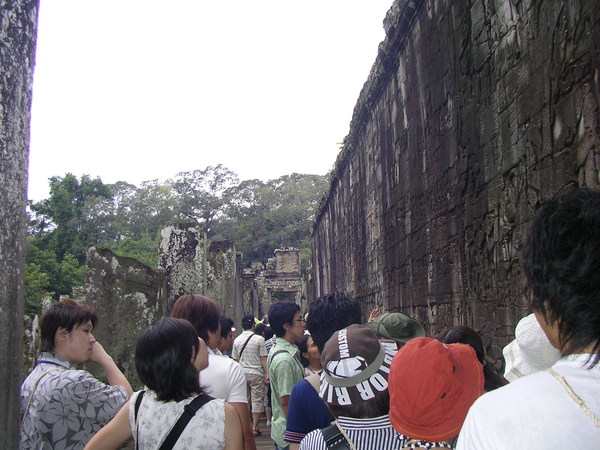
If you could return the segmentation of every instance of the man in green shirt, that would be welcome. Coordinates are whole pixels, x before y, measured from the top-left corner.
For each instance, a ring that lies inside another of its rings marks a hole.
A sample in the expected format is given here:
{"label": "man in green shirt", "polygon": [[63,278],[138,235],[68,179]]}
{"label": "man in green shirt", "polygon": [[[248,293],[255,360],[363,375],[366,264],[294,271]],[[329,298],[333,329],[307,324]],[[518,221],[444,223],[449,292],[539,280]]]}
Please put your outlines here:
{"label": "man in green shirt", "polygon": [[276,336],[276,343],[269,353],[268,362],[268,369],[271,388],[271,398],[273,413],[271,436],[275,443],[278,450],[288,450],[288,444],[284,439],[288,403],[293,386],[304,378],[304,373],[299,356],[299,348],[293,343],[304,335],[305,327],[305,322],[301,315],[299,306],[295,303],[285,302],[278,302],[271,305],[268,315],[270,324]]}

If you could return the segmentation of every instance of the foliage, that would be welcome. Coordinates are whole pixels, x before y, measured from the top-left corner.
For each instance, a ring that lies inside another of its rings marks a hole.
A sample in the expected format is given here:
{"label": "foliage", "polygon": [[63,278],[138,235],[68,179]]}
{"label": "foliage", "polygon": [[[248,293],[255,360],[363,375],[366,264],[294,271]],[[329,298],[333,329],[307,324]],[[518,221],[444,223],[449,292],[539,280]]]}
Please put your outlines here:
{"label": "foliage", "polygon": [[148,233],[144,233],[138,241],[129,237],[113,243],[111,250],[118,254],[118,255],[132,257],[143,263],[153,267],[158,267],[158,244],[157,239],[153,239]]}
{"label": "foliage", "polygon": [[50,277],[48,273],[44,272],[40,266],[34,263],[25,264],[25,293],[24,291],[25,302],[24,311],[26,315],[33,315],[41,313],[41,304],[44,297],[53,295],[53,293],[48,290],[50,285]]}
{"label": "foliage", "polygon": [[188,220],[205,223],[206,230],[210,231],[213,222],[222,212],[228,200],[228,190],[239,182],[237,175],[220,164],[215,167],[209,166],[203,170],[195,170],[191,172],[182,172],[168,182],[173,188],[180,207],[180,214]]}
{"label": "foliage", "polygon": [[26,300],[28,312],[39,311],[41,297],[49,294],[55,297],[72,294],[72,288],[83,284],[85,268],[85,253],[89,244],[110,248],[119,255],[132,257],[153,267],[157,267],[159,231],[166,225],[173,222],[191,221],[205,223],[209,238],[216,240],[231,240],[243,254],[246,266],[250,266],[253,261],[266,262],[277,248],[295,247],[299,249],[302,269],[306,270],[310,262],[312,222],[321,198],[328,185],[327,176],[307,175],[295,173],[264,182],[256,179],[239,182],[237,175],[222,165],[181,173],[163,183],[156,180],[144,181],[139,187],[123,181],[107,185],[98,178],[92,179],[86,174],[80,178],[68,173],[63,177],[56,176],[50,179],[50,198],[29,205],[28,242],[26,261]]}

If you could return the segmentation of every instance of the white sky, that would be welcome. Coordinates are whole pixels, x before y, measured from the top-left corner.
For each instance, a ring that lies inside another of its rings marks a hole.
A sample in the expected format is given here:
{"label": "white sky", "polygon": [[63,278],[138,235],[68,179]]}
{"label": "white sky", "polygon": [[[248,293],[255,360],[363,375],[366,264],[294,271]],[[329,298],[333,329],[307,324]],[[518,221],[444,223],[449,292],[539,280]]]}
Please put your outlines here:
{"label": "white sky", "polygon": [[190,171],[221,163],[238,174],[241,180],[255,178],[266,180],[295,172],[325,174],[334,164],[340,143],[348,132],[354,106],[377,54],[377,46],[385,37],[382,22],[393,0],[306,0],[294,3],[288,0],[211,0],[41,0],[33,97],[29,178],[29,198],[36,201],[48,197],[48,177],[71,174],[98,176],[107,184],[122,180],[138,185],[145,180],[165,180],[182,171]]}

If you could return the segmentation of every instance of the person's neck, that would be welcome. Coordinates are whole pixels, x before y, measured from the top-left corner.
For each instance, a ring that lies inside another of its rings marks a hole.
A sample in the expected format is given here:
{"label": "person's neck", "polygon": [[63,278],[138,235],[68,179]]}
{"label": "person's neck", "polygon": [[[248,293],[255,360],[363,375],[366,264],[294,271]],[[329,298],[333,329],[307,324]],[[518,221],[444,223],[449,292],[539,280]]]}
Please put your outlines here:
{"label": "person's neck", "polygon": [[291,335],[290,333],[286,332],[286,333],[282,338],[288,342],[289,343],[293,345],[294,345],[296,340],[295,336]]}
{"label": "person's neck", "polygon": [[60,349],[58,349],[55,347],[50,353],[55,356],[59,357],[64,360],[68,362],[71,365],[75,364],[71,361],[69,359],[64,352]]}
{"label": "person's neck", "polygon": [[309,363],[308,368],[312,370],[315,373],[317,373],[321,371],[322,370],[322,366],[320,363],[318,364],[315,362],[311,362],[313,363]]}

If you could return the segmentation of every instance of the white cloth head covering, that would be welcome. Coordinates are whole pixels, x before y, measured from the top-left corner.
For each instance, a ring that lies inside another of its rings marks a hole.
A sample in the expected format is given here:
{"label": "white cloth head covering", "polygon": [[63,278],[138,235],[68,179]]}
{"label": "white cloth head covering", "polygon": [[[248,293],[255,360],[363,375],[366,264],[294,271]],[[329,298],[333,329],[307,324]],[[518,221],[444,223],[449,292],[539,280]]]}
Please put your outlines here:
{"label": "white cloth head covering", "polygon": [[508,381],[513,381],[522,377],[550,367],[561,358],[561,353],[551,345],[533,313],[519,320],[515,330],[515,339],[503,348],[503,355],[505,359],[506,365],[504,376]]}

